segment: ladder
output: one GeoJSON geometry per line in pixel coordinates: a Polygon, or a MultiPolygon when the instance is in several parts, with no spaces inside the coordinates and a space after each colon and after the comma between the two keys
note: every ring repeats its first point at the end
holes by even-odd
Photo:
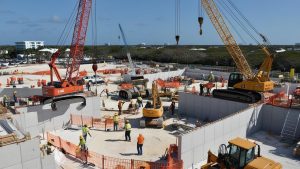
{"type": "Polygon", "coordinates": [[[297,138],[295,138],[299,122],[300,118],[300,113],[296,111],[291,111],[291,109],[289,109],[288,113],[287,113],[283,127],[281,132],[281,136],[282,140],[289,141],[293,141],[297,138]]]}

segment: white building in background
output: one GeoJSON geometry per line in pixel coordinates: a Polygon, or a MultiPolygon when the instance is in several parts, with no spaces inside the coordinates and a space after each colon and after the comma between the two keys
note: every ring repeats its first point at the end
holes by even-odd
{"type": "Polygon", "coordinates": [[[19,50],[34,49],[38,49],[36,48],[43,47],[44,45],[44,41],[24,41],[20,42],[15,42],[16,49],[19,50]]]}

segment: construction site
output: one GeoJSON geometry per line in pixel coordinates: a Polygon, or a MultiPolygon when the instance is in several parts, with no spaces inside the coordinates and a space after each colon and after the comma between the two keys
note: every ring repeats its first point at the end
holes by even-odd
{"type": "MultiPolygon", "coordinates": [[[[300,84],[291,80],[298,76],[292,68],[285,76],[286,82],[282,81],[282,75],[276,77],[272,76],[272,62],[277,53],[270,46],[268,39],[262,34],[257,35],[263,40],[258,44],[264,55],[263,62],[255,69],[249,65],[245,56],[232,35],[220,11],[220,4],[212,0],[202,0],[201,5],[225,46],[235,64],[237,72],[228,72],[217,70],[217,66],[204,69],[171,67],[167,64],[144,64],[140,67],[132,60],[129,46],[122,25],[118,25],[124,45],[127,60],[121,63],[113,62],[98,62],[94,60],[89,64],[83,64],[85,41],[93,4],[92,0],[79,0],[74,17],[75,24],[69,28],[73,34],[69,53],[64,64],[58,63],[58,59],[66,53],[60,48],[52,54],[50,60],[43,64],[25,64],[17,66],[0,67],[0,169],[69,169],[73,168],[108,169],[208,169],[212,168],[229,169],[249,168],[254,169],[300,169],[300,84]]],[[[199,15],[200,36],[202,33],[203,16],[199,15]]],[[[181,38],[177,33],[175,38],[177,45],[181,38]]]]}

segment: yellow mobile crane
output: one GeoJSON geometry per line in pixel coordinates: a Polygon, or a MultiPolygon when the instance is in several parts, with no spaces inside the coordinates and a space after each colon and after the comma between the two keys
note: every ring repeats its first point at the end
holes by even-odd
{"type": "MultiPolygon", "coordinates": [[[[269,76],[271,69],[274,55],[265,44],[263,45],[259,44],[261,48],[265,55],[264,60],[256,74],[253,73],[239,46],[237,44],[233,36],[229,30],[214,0],[202,0],[202,5],[222,40],[226,48],[233,59],[240,73],[231,73],[228,80],[228,89],[215,89],[213,92],[213,97],[236,101],[249,103],[253,103],[258,101],[262,99],[260,92],[264,92],[268,91],[273,90],[274,84],[270,79],[269,76]]],[[[201,28],[203,22],[203,18],[199,16],[198,20],[201,28]]],[[[263,35],[259,33],[259,36],[262,37],[264,42],[268,43],[267,39],[263,35]]],[[[229,0],[226,0],[230,3],[233,3],[229,0]]],[[[202,28],[199,33],[202,34],[202,28]]]]}

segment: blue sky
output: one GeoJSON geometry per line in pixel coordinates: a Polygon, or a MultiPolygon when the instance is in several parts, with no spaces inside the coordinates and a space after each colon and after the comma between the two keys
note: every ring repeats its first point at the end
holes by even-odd
{"type": "MultiPolygon", "coordinates": [[[[118,37],[120,34],[117,23],[121,23],[127,37],[127,41],[131,44],[135,44],[144,42],[148,44],[161,44],[165,43],[174,44],[175,42],[174,34],[175,16],[175,0],[97,0],[97,22],[98,44],[110,43],[115,44],[120,44],[118,37]]],[[[58,38],[62,31],[67,19],[70,15],[77,1],[78,0],[0,0],[0,45],[8,44],[13,46],[15,41],[32,40],[44,40],[46,44],[56,44],[58,38]]],[[[258,30],[267,36],[273,44],[293,44],[300,41],[300,0],[232,0],[236,5],[258,30]]],[[[197,21],[198,14],[197,7],[198,3],[197,0],[181,0],[181,39],[180,44],[194,44],[199,45],[222,44],[220,39],[213,27],[207,16],[205,16],[204,27],[203,26],[204,35],[200,37],[198,33],[199,27],[197,21]]],[[[91,31],[89,31],[87,37],[87,43],[91,45],[91,31]]],[[[242,41],[236,37],[237,40],[240,44],[242,41]]],[[[248,44],[254,41],[246,40],[248,44]]],[[[67,43],[69,45],[70,39],[67,43]]]]}

